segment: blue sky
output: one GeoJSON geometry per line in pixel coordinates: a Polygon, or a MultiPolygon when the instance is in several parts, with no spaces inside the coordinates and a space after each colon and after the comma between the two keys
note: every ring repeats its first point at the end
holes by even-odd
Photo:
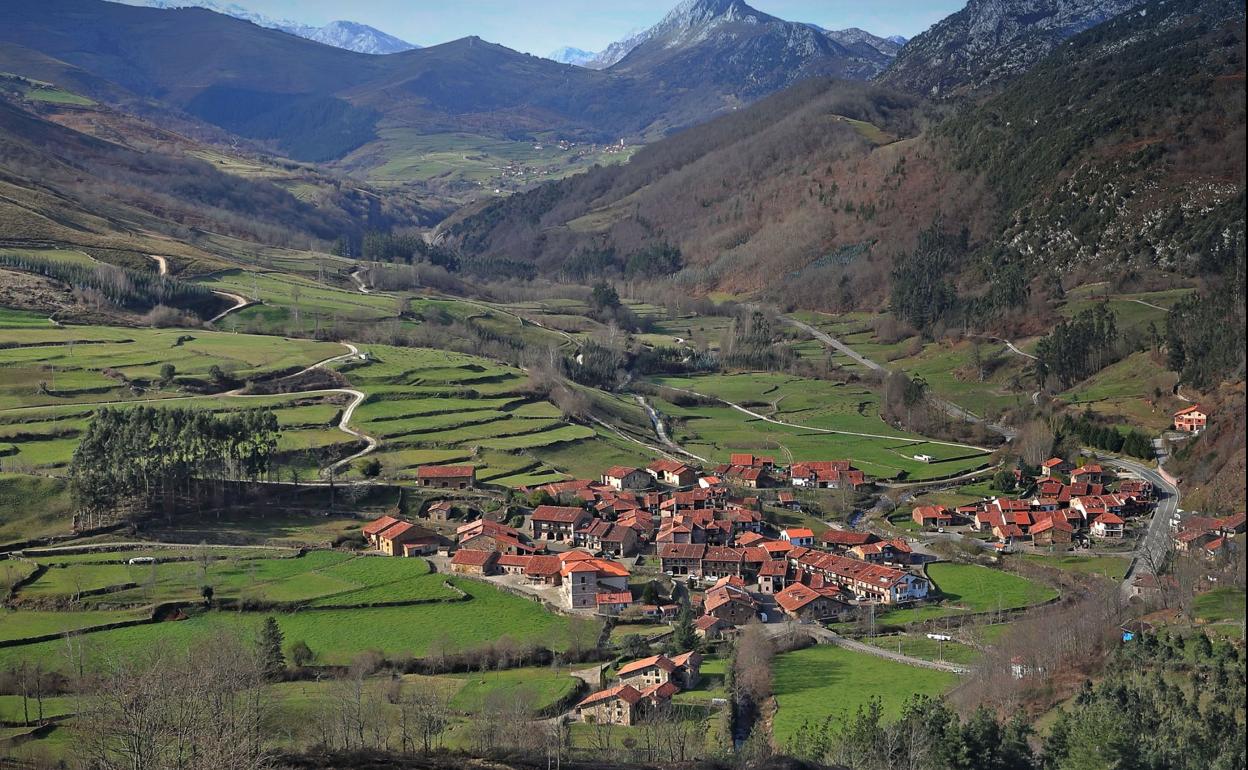
{"type": "MultiPolygon", "coordinates": [[[[338,18],[366,23],[419,45],[430,45],[474,34],[521,51],[542,55],[566,44],[594,51],[636,29],[648,27],[658,21],[679,0],[438,0],[233,0],[243,6],[270,16],[319,25],[338,18]]],[[[859,27],[883,36],[897,34],[911,37],[964,5],[966,0],[759,0],[749,3],[759,10],[788,20],[814,23],[826,28],[859,27]]]]}

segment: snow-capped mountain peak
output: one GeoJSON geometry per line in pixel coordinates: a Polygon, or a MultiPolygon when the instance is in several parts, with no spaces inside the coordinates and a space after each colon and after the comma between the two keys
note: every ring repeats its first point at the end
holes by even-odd
{"type": "Polygon", "coordinates": [[[414,49],[419,47],[367,25],[351,21],[340,20],[318,27],[287,19],[274,19],[235,3],[219,3],[212,0],[110,0],[123,4],[167,10],[186,8],[200,8],[252,23],[258,26],[281,31],[328,45],[361,53],[374,54],[390,54],[414,49]]]}

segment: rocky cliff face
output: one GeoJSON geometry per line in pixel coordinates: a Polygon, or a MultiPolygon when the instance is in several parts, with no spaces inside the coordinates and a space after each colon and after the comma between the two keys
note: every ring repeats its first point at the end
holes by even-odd
{"type": "Polygon", "coordinates": [[[1142,0],[970,0],[966,7],[909,41],[878,80],[882,83],[925,95],[940,97],[975,91],[1023,73],[1051,52],[1064,40],[1142,4],[1142,0]]]}

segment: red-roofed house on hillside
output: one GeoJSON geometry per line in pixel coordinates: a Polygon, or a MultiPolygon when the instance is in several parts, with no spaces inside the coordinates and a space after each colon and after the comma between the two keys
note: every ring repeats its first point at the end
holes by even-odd
{"type": "Polygon", "coordinates": [[[454,554],[451,561],[451,570],[455,573],[482,577],[494,574],[499,557],[497,551],[480,551],[461,549],[454,554]]]}
{"type": "Polygon", "coordinates": [[[647,473],[657,480],[667,485],[677,487],[685,487],[696,483],[698,475],[696,470],[678,460],[662,459],[649,464],[646,469],[647,473]]]}
{"type": "Polygon", "coordinates": [[[362,527],[361,531],[367,542],[374,548],[390,556],[403,555],[418,555],[435,552],[440,541],[436,534],[426,529],[391,516],[384,516],[362,527]],[[409,545],[413,547],[405,549],[409,545]]]}
{"type": "Polygon", "coordinates": [[[596,609],[600,608],[599,594],[611,595],[601,604],[627,606],[631,601],[631,593],[626,602],[621,594],[629,593],[628,579],[631,573],[622,564],[609,560],[590,557],[582,558],[582,553],[570,558],[575,552],[562,554],[563,564],[560,570],[561,582],[561,594],[567,607],[574,609],[596,609]]]}
{"type": "Polygon", "coordinates": [[[785,541],[795,546],[803,546],[808,547],[814,545],[815,536],[812,530],[808,528],[788,528],[781,531],[781,538],[785,541]]]}
{"type": "Polygon", "coordinates": [[[771,456],[756,456],[746,453],[734,453],[730,455],[729,464],[734,466],[751,467],[769,470],[775,468],[775,458],[771,456]]]}
{"type": "Polygon", "coordinates": [[[1123,519],[1114,513],[1106,512],[1098,516],[1093,522],[1090,529],[1092,535],[1100,538],[1119,539],[1124,538],[1124,529],[1125,523],[1123,519]]]}
{"type": "Polygon", "coordinates": [[[533,511],[530,521],[531,535],[534,540],[561,541],[568,543],[573,542],[576,531],[587,525],[591,517],[587,511],[580,507],[540,505],[533,511]]]}
{"type": "Polygon", "coordinates": [[[848,603],[840,600],[841,592],[838,588],[830,586],[817,589],[798,583],[793,583],[775,595],[775,600],[782,610],[792,619],[802,621],[822,621],[838,617],[849,609],[848,603]]]}
{"type": "Polygon", "coordinates": [[[1056,475],[1069,473],[1069,471],[1073,469],[1073,465],[1064,459],[1055,457],[1044,461],[1041,465],[1041,475],[1046,478],[1050,478],[1056,475]]]}
{"type": "Polygon", "coordinates": [[[951,511],[944,506],[938,505],[929,506],[919,506],[913,509],[912,515],[913,521],[923,527],[947,527],[953,525],[954,517],[951,511]]]}
{"type": "Polygon", "coordinates": [[[689,575],[701,575],[701,562],[707,548],[706,544],[684,543],[659,543],[658,552],[662,569],[665,573],[678,576],[689,575]]]}
{"type": "Polygon", "coordinates": [[[1208,414],[1200,405],[1196,404],[1178,411],[1174,415],[1174,428],[1179,431],[1198,433],[1207,426],[1208,414]]]}
{"type": "Polygon", "coordinates": [[[593,693],[580,702],[576,708],[579,718],[585,723],[631,726],[637,721],[639,714],[639,707],[644,697],[639,690],[628,684],[618,684],[610,688],[593,693]]]}
{"type": "Polygon", "coordinates": [[[1103,467],[1098,464],[1092,463],[1073,470],[1070,475],[1072,483],[1103,484],[1105,480],[1106,473],[1103,467]]]}
{"type": "Polygon", "coordinates": [[[872,533],[832,529],[828,529],[819,535],[819,541],[824,547],[837,551],[844,551],[856,546],[868,544],[878,541],[879,537],[872,533]]]}
{"type": "Polygon", "coordinates": [[[395,517],[386,515],[379,518],[362,527],[361,532],[368,544],[375,548],[379,548],[377,536],[386,529],[402,521],[395,517]]]}
{"type": "Polygon", "coordinates": [[[853,490],[866,483],[865,473],[853,468],[849,460],[834,460],[832,461],[815,461],[795,463],[790,467],[790,482],[793,486],[802,487],[836,489],[845,488],[853,490]]]}
{"type": "Polygon", "coordinates": [[[427,488],[450,489],[472,489],[475,485],[475,466],[434,466],[430,465],[417,467],[416,476],[418,486],[427,488]]]}
{"type": "Polygon", "coordinates": [[[647,472],[635,467],[623,466],[613,466],[605,471],[602,476],[603,483],[617,490],[643,490],[649,488],[653,480],[647,472]]]}

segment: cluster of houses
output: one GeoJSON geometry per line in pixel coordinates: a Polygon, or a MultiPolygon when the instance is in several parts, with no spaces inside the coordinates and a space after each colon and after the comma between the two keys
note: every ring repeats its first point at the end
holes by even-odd
{"type": "Polygon", "coordinates": [[[1053,458],[1042,464],[1033,495],[1025,499],[993,498],[954,508],[936,505],[918,506],[912,512],[913,520],[922,527],[935,528],[969,524],[975,531],[990,532],[1002,545],[1029,544],[1041,547],[1068,545],[1085,536],[1103,539],[1120,539],[1124,537],[1127,519],[1149,512],[1154,500],[1152,483],[1141,479],[1116,479],[1113,473],[1095,463],[1077,467],[1060,458],[1053,458]]]}
{"type": "Polygon", "coordinates": [[[661,654],[629,662],[619,668],[616,675],[618,682],[611,687],[592,693],[577,704],[576,709],[579,719],[588,723],[621,725],[628,726],[635,724],[647,710],[667,703],[679,691],[696,687],[700,679],[701,656],[694,651],[670,657],[661,654]]]}
{"type": "MultiPolygon", "coordinates": [[[[900,604],[925,598],[931,586],[925,578],[908,570],[912,554],[904,540],[884,540],[871,533],[830,530],[817,537],[811,529],[794,527],[775,533],[764,523],[761,498],[733,490],[782,483],[797,487],[857,489],[868,481],[849,461],[806,462],[781,469],[772,458],[741,454],[707,474],[677,460],[659,460],[644,469],[624,466],[607,468],[598,480],[561,481],[536,488],[558,503],[535,506],[524,531],[484,517],[461,525],[455,530],[453,551],[428,529],[387,516],[364,527],[370,546],[390,555],[424,555],[445,548],[451,572],[480,577],[511,575],[531,586],[554,587],[565,608],[614,615],[630,610],[653,618],[670,618],[680,610],[675,606],[644,606],[635,601],[629,588],[630,570],[618,560],[643,552],[655,555],[664,574],[706,589],[694,598],[700,615],[695,624],[699,634],[713,638],[764,614],[764,605],[798,620],[825,620],[841,616],[860,603],[900,604]]],[[[446,521],[452,506],[443,501],[428,508],[427,517],[446,521]]],[[[472,477],[462,472],[429,478],[450,478],[454,484],[472,477]]],[[[791,493],[780,493],[779,504],[794,500],[791,493]]]]}
{"type": "Polygon", "coordinates": [[[1171,524],[1173,542],[1176,551],[1183,554],[1201,555],[1211,560],[1228,558],[1237,553],[1240,546],[1235,536],[1245,533],[1245,513],[1240,513],[1231,516],[1221,517],[1210,517],[1191,515],[1175,519],[1171,524]]]}

